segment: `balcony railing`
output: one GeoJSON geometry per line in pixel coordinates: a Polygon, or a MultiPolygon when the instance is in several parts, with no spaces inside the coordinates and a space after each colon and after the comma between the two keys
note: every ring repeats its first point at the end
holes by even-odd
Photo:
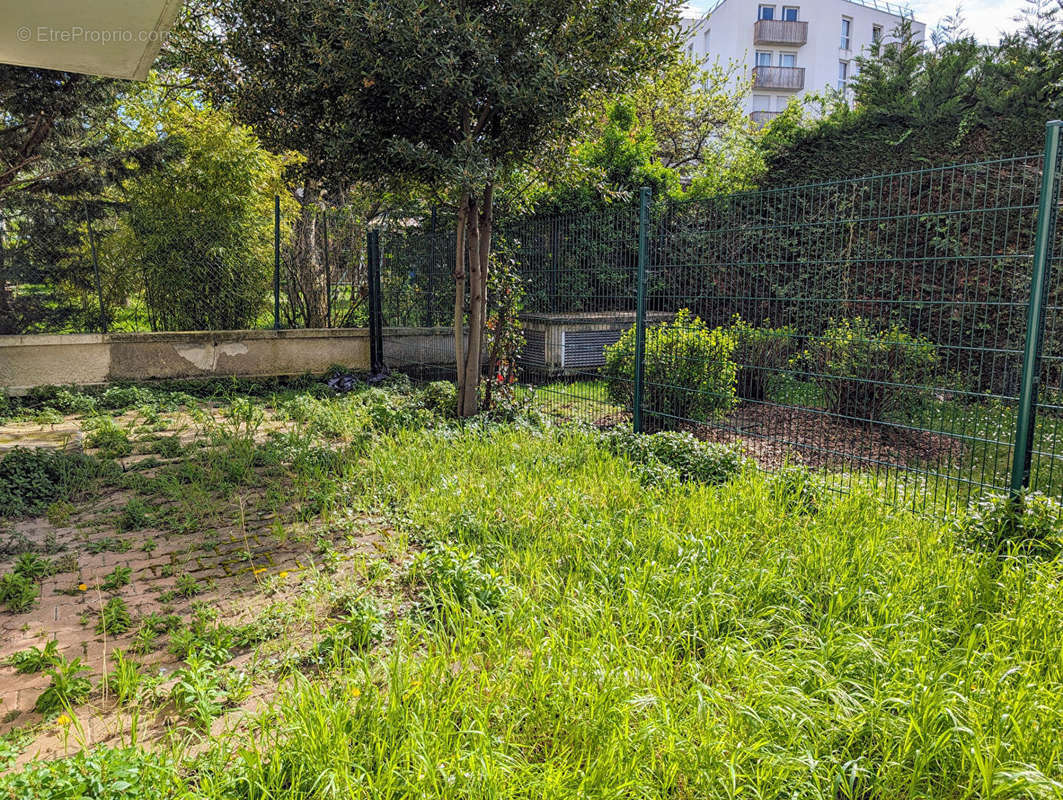
{"type": "Polygon", "coordinates": [[[773,111],[761,110],[751,112],[750,117],[753,122],[759,126],[762,126],[768,124],[782,113],[781,111],[773,111]]]}
{"type": "Polygon", "coordinates": [[[753,89],[767,89],[791,91],[799,91],[804,88],[805,68],[801,67],[758,66],[753,69],[753,89]]]}
{"type": "Polygon", "coordinates": [[[758,45],[783,45],[799,47],[807,43],[808,21],[770,20],[757,20],[754,26],[754,43],[758,45]]]}

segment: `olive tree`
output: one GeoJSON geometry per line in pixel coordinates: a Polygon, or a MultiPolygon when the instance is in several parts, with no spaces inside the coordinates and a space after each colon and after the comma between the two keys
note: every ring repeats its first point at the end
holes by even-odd
{"type": "Polygon", "coordinates": [[[454,328],[458,381],[458,413],[475,414],[483,345],[495,190],[500,177],[530,162],[566,132],[567,126],[590,96],[627,90],[638,76],[664,67],[676,55],[681,0],[375,0],[359,4],[340,0],[221,0],[204,15],[201,4],[189,6],[189,28],[199,33],[199,58],[193,41],[190,62],[211,95],[228,105],[272,147],[299,150],[307,156],[304,168],[313,178],[338,186],[361,180],[411,181],[452,197],[457,211],[454,328]]]}

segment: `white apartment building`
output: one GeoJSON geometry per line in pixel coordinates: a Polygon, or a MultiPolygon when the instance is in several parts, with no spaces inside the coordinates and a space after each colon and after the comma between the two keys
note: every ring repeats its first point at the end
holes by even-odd
{"type": "Polygon", "coordinates": [[[913,33],[920,42],[925,36],[925,24],[915,21],[911,9],[881,0],[716,0],[704,15],[683,21],[690,56],[725,65],[732,62],[740,66],[739,77],[752,80],[752,88],[746,108],[756,123],[765,123],[782,111],[793,97],[832,88],[845,92],[857,69],[856,58],[867,51],[875,40],[890,41],[904,19],[910,20],[913,33]]]}

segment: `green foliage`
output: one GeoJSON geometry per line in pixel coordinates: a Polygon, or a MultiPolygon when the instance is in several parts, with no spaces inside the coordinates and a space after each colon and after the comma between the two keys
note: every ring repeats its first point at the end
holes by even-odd
{"type": "Polygon", "coordinates": [[[51,679],[50,684],[38,698],[34,707],[36,711],[46,716],[50,716],[67,711],[87,701],[92,687],[91,682],[86,675],[91,669],[78,658],[68,660],[60,656],[45,672],[51,679]]]}
{"type": "Polygon", "coordinates": [[[736,316],[729,330],[735,342],[734,359],[737,369],[736,393],[740,400],[763,402],[769,399],[769,390],[782,372],[786,370],[796,349],[795,330],[789,326],[776,328],[764,327],[754,327],[740,317],[736,316]]]}
{"type": "Polygon", "coordinates": [[[133,748],[113,749],[103,745],[80,750],[67,757],[50,760],[36,760],[19,772],[0,776],[0,795],[11,800],[153,800],[169,800],[178,797],[179,782],[172,764],[165,756],[133,748]]]}
{"type": "Polygon", "coordinates": [[[1039,492],[1028,491],[1016,500],[1007,495],[995,495],[979,501],[960,520],[957,526],[960,540],[973,549],[1007,554],[1016,553],[1051,559],[1063,551],[1063,508],[1058,501],[1039,492]]]}
{"type": "Polygon", "coordinates": [[[96,633],[118,636],[124,633],[132,627],[132,619],[125,600],[119,596],[112,596],[105,603],[99,614],[99,619],[95,628],[96,633]]]}
{"type": "Polygon", "coordinates": [[[792,184],[908,169],[926,165],[1003,158],[1042,150],[1045,121],[1060,117],[1063,104],[1063,21],[1054,3],[1033,3],[1023,14],[1022,26],[993,45],[982,45],[963,29],[962,20],[953,19],[950,31],[936,31],[937,47],[927,47],[915,37],[907,22],[898,37],[872,46],[869,54],[858,59],[852,86],[854,108],[842,103],[830,103],[826,114],[810,115],[803,121],[778,121],[770,127],[764,142],[770,165],[766,185],[792,184]]]}
{"type": "Polygon", "coordinates": [[[786,464],[771,474],[769,482],[773,498],[787,513],[814,514],[825,503],[825,490],[820,480],[806,467],[792,464],[786,464]]]}
{"type": "Polygon", "coordinates": [[[40,672],[49,667],[57,665],[60,661],[61,657],[58,652],[58,641],[53,639],[46,643],[43,648],[32,647],[13,653],[4,660],[5,663],[15,668],[19,674],[32,674],[40,672]]]}
{"type": "Polygon", "coordinates": [[[113,592],[129,584],[131,580],[131,576],[132,572],[130,567],[120,565],[115,567],[113,571],[106,576],[100,587],[104,591],[113,592]]]}
{"type": "Polygon", "coordinates": [[[144,676],[141,672],[139,664],[129,658],[120,649],[116,649],[111,652],[110,671],[106,680],[107,688],[114,696],[118,704],[123,706],[130,705],[138,699],[143,682],[144,676]]]}
{"type": "Polygon", "coordinates": [[[109,458],[120,458],[128,455],[132,452],[133,446],[129,435],[129,431],[110,418],[100,416],[90,420],[83,426],[87,432],[86,443],[89,447],[98,448],[102,456],[109,458]]]}
{"type": "Polygon", "coordinates": [[[43,449],[16,448],[7,452],[0,460],[0,517],[18,517],[34,515],[45,511],[52,502],[61,499],[67,499],[87,487],[103,470],[99,462],[86,455],[43,449]]]}
{"type": "Polygon", "coordinates": [[[414,558],[407,574],[410,580],[424,584],[427,594],[425,606],[443,615],[458,609],[500,612],[506,597],[506,583],[496,570],[483,565],[480,558],[473,551],[456,548],[440,542],[433,542],[414,558]]]}
{"type": "Polygon", "coordinates": [[[30,580],[39,580],[54,573],[54,568],[51,563],[37,554],[32,552],[27,552],[19,555],[16,559],[13,568],[13,572],[30,580]]]}
{"type": "MultiPolygon", "coordinates": [[[[647,326],[645,336],[643,411],[647,426],[653,428],[677,427],[683,421],[704,422],[720,418],[736,404],[735,387],[736,367],[733,360],[735,339],[724,329],[710,329],[687,309],[682,309],[673,321],[647,326]]],[[[616,344],[606,347],[603,373],[606,377],[610,398],[629,410],[633,409],[636,331],[633,326],[623,334],[616,344]]]]}
{"type": "Polygon", "coordinates": [[[132,497],[126,504],[119,516],[116,524],[118,529],[124,532],[140,530],[149,527],[152,523],[152,513],[148,503],[139,497],[132,497]]]}
{"type": "Polygon", "coordinates": [[[35,580],[22,575],[16,572],[0,576],[0,606],[4,606],[13,613],[22,613],[31,609],[39,596],[39,588],[35,580]]]}
{"type": "Polygon", "coordinates": [[[446,418],[455,416],[457,405],[457,389],[455,384],[450,381],[432,381],[419,390],[419,402],[425,409],[438,416],[446,418]]]}
{"type": "Polygon", "coordinates": [[[179,98],[171,100],[160,90],[149,86],[128,100],[124,112],[134,117],[141,130],[158,131],[179,148],[180,157],[168,160],[161,168],[140,174],[123,185],[125,212],[115,232],[102,241],[101,258],[115,273],[142,273],[146,286],[144,298],[153,330],[228,330],[252,327],[266,305],[272,273],[273,193],[280,190],[279,178],[285,160],[266,151],[247,127],[235,124],[226,112],[179,98]]]}
{"type": "Polygon", "coordinates": [[[610,452],[627,457],[638,467],[640,477],[647,485],[664,486],[677,482],[695,482],[710,485],[725,483],[735,477],[745,465],[745,459],[736,447],[698,441],[692,434],[672,431],[664,431],[650,435],[636,434],[626,428],[615,428],[596,434],[600,441],[610,452]]]}
{"type": "Polygon", "coordinates": [[[606,110],[606,125],[597,138],[577,146],[574,155],[584,177],[583,182],[559,193],[555,201],[560,208],[594,208],[600,204],[602,198],[620,198],[629,200],[637,195],[641,187],[650,186],[654,197],[664,197],[679,191],[679,176],[676,171],[665,166],[657,159],[657,144],[651,127],[640,124],[633,103],[625,99],[613,101],[606,110]]]}
{"type": "Polygon", "coordinates": [[[225,708],[237,705],[249,695],[251,686],[246,674],[229,667],[223,667],[210,653],[204,652],[191,652],[186,658],[186,666],[175,674],[175,683],[171,690],[171,697],[179,711],[204,730],[209,728],[212,721],[223,713],[225,708]]]}
{"type": "Polygon", "coordinates": [[[822,335],[815,342],[811,356],[814,382],[821,388],[827,411],[855,420],[880,421],[893,414],[914,412],[926,398],[928,385],[936,370],[938,359],[934,346],[925,338],[912,336],[898,325],[882,328],[867,318],[855,317],[832,321],[822,335]]]}

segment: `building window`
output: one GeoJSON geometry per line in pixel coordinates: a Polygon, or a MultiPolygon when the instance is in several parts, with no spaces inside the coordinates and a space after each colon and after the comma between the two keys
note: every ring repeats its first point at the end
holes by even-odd
{"type": "Polygon", "coordinates": [[[874,25],[872,28],[872,39],[873,43],[877,44],[881,43],[882,39],[882,34],[883,30],[881,25],[874,25]]]}
{"type": "Polygon", "coordinates": [[[846,92],[849,73],[849,61],[839,61],[837,88],[839,92],[846,92]]]}
{"type": "Polygon", "coordinates": [[[756,67],[770,67],[772,63],[772,53],[769,51],[756,51],[755,61],[756,67]]]}
{"type": "Polygon", "coordinates": [[[706,30],[703,35],[703,50],[706,55],[709,53],[710,37],[710,31],[706,30]]]}
{"type": "Polygon", "coordinates": [[[758,20],[774,20],[775,6],[771,5],[760,5],[758,9],[758,20]]]}
{"type": "Polygon", "coordinates": [[[841,25],[840,48],[843,50],[851,50],[851,34],[852,20],[844,16],[841,21],[841,25]]]}
{"type": "Polygon", "coordinates": [[[782,11],[782,19],[785,21],[798,21],[798,7],[790,6],[783,6],[782,11]]]}
{"type": "Polygon", "coordinates": [[[752,98],[753,111],[758,112],[765,112],[771,110],[771,95],[758,95],[754,94],[752,98]]]}
{"type": "Polygon", "coordinates": [[[794,68],[796,65],[796,55],[792,53],[779,53],[779,67],[794,68]]]}
{"type": "Polygon", "coordinates": [[[692,41],[688,46],[688,55],[690,58],[694,58],[695,52],[695,47],[692,41]]]}

